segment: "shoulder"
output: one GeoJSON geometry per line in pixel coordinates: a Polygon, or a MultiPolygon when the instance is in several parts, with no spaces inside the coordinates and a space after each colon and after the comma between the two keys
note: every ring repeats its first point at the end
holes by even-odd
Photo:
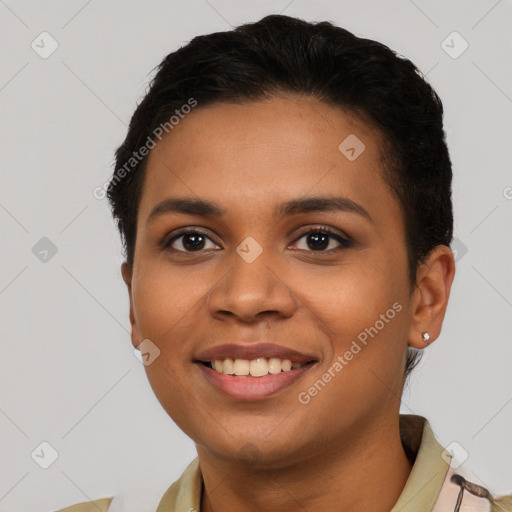
{"type": "Polygon", "coordinates": [[[486,488],[468,480],[463,476],[463,472],[457,471],[450,467],[435,505],[433,512],[446,512],[454,510],[459,512],[512,512],[512,495],[508,496],[495,496],[486,488]]]}
{"type": "Polygon", "coordinates": [[[504,496],[497,496],[485,487],[471,481],[474,474],[466,464],[461,464],[449,446],[445,448],[439,443],[432,430],[429,423],[425,418],[413,415],[400,415],[400,432],[404,448],[415,457],[414,466],[395,510],[428,510],[434,512],[512,512],[512,495],[504,496]],[[423,503],[423,508],[417,505],[423,503]]]}
{"type": "Polygon", "coordinates": [[[157,510],[157,512],[169,512],[174,511],[185,512],[200,509],[203,480],[199,464],[199,458],[195,457],[189,464],[178,480],[173,483],[159,499],[160,493],[155,493],[154,489],[143,486],[144,488],[125,489],[115,493],[115,496],[75,504],[52,512],[126,512],[136,510],[142,511],[157,510]]]}
{"type": "Polygon", "coordinates": [[[113,499],[113,497],[91,501],[83,502],[55,511],[56,512],[107,512],[110,505],[113,499]]]}

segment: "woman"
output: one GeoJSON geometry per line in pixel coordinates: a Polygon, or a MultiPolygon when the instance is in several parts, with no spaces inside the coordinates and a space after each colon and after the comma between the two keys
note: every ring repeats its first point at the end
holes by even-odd
{"type": "MultiPolygon", "coordinates": [[[[149,90],[133,116],[126,139],[116,153],[116,168],[107,192],[126,250],[121,272],[129,292],[133,346],[139,348],[151,386],[166,412],[196,444],[198,456],[162,497],[157,512],[185,511],[330,510],[371,510],[375,512],[512,510],[512,497],[497,498],[465,478],[436,439],[425,417],[399,414],[401,390],[421,351],[439,337],[455,272],[454,258],[449,246],[452,239],[451,164],[443,130],[442,102],[411,63],[376,41],[362,39],[327,22],[313,23],[275,14],[231,31],[198,37],[163,60],[149,90]]],[[[122,510],[115,496],[64,510],[122,510]]]]}

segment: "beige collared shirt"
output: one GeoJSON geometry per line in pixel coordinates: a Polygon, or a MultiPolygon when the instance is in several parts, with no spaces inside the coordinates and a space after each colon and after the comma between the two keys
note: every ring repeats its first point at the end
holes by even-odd
{"type": "MultiPolygon", "coordinates": [[[[403,445],[407,451],[415,456],[415,461],[405,486],[396,504],[390,512],[454,512],[458,503],[458,512],[492,512],[488,500],[474,495],[466,491],[460,496],[461,487],[450,480],[455,471],[450,467],[451,456],[443,448],[436,439],[427,420],[421,416],[409,415],[400,415],[400,431],[403,445]]],[[[200,508],[203,483],[198,456],[188,466],[177,481],[173,483],[163,495],[155,512],[200,512],[200,508]]],[[[115,497],[77,504],[57,512],[107,512],[115,497]]],[[[512,508],[495,508],[504,512],[512,512],[512,508]]]]}

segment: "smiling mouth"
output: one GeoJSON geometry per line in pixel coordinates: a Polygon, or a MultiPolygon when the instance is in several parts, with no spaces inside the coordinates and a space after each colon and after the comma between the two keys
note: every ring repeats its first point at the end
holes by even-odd
{"type": "Polygon", "coordinates": [[[205,361],[195,361],[219,373],[235,377],[261,377],[283,373],[293,372],[303,367],[310,366],[316,363],[316,360],[312,360],[305,363],[292,363],[290,359],[283,359],[273,357],[269,358],[258,358],[250,360],[246,359],[238,359],[226,358],[221,360],[205,361]]]}

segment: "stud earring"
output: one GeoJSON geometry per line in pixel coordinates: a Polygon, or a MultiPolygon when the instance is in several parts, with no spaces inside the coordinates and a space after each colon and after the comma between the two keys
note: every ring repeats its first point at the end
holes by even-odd
{"type": "Polygon", "coordinates": [[[427,332],[423,332],[422,334],[422,338],[425,344],[427,344],[429,342],[430,338],[430,334],[427,332]]]}

